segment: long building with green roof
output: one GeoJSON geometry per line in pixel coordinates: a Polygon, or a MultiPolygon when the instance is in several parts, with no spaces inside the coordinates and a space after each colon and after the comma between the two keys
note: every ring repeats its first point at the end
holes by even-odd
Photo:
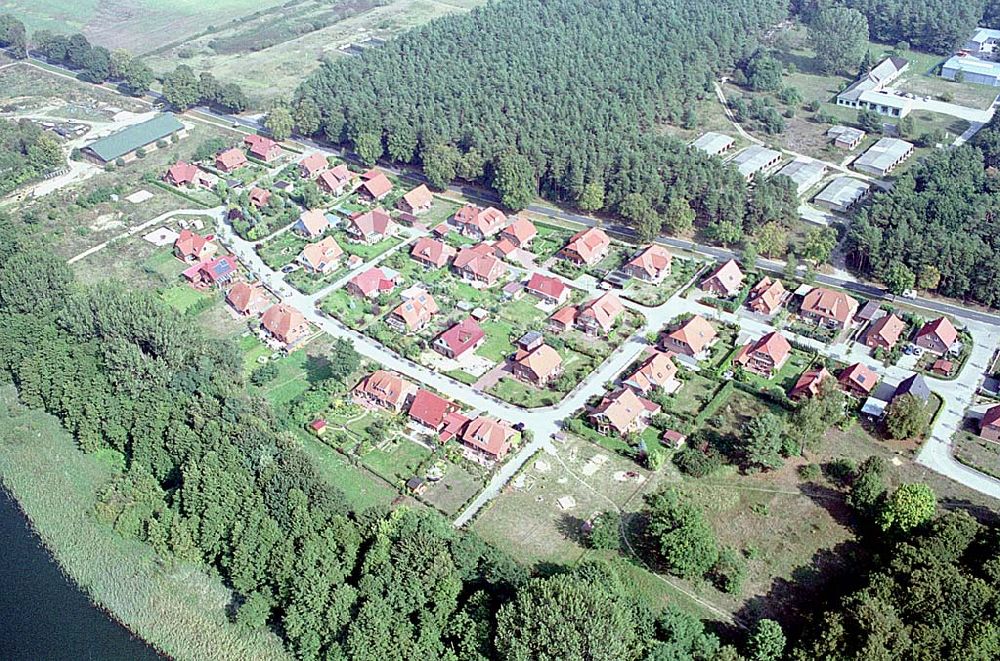
{"type": "Polygon", "coordinates": [[[154,149],[157,142],[183,133],[185,127],[172,113],[163,113],[147,121],[133,125],[95,141],[83,149],[86,154],[102,163],[112,162],[120,158],[127,162],[133,160],[140,148],[147,150],[154,149]]]}

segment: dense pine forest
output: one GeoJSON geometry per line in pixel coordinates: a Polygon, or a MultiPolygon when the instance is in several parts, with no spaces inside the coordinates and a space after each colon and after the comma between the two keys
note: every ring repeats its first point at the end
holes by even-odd
{"type": "Polygon", "coordinates": [[[691,154],[681,142],[655,134],[657,123],[691,121],[697,100],[712,94],[712,80],[755,50],[757,35],[786,17],[786,3],[776,0],[726,0],[710,3],[675,0],[599,0],[583,3],[573,0],[502,0],[465,15],[441,19],[411,31],[360,58],[327,64],[300,87],[298,103],[301,117],[315,104],[323,118],[321,128],[333,141],[349,143],[364,160],[373,161],[384,154],[397,163],[420,162],[433,183],[440,187],[456,176],[492,185],[509,207],[523,206],[538,190],[550,198],[578,204],[581,208],[617,210],[639,224],[651,213],[688,213],[680,205],[689,203],[704,223],[741,220],[747,190],[737,174],[716,161],[691,154]]]}
{"type": "Polygon", "coordinates": [[[1000,250],[1000,179],[997,168],[1000,164],[1000,127],[994,119],[972,142],[955,149],[936,152],[897,180],[891,192],[876,194],[870,207],[864,208],[852,224],[847,237],[849,256],[862,272],[883,281],[895,292],[915,286],[991,306],[1000,305],[1000,271],[995,264],[1000,250]]]}

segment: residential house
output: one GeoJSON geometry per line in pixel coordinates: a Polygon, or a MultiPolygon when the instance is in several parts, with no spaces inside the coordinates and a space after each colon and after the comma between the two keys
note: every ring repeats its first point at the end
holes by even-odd
{"type": "Polygon", "coordinates": [[[831,328],[843,329],[849,326],[852,322],[859,306],[858,301],[845,293],[840,291],[817,287],[808,292],[804,298],[800,310],[800,316],[831,328]]]}
{"type": "Polygon", "coordinates": [[[393,189],[393,185],[384,173],[380,172],[370,175],[374,171],[370,171],[363,176],[363,181],[359,189],[359,196],[364,200],[370,202],[382,201],[393,189]]]}
{"type": "Polygon", "coordinates": [[[520,281],[512,281],[505,284],[501,291],[503,300],[520,300],[524,295],[524,287],[520,281]]]}
{"type": "Polygon", "coordinates": [[[275,141],[267,137],[254,134],[244,136],[244,145],[248,148],[250,156],[258,160],[266,162],[270,162],[280,157],[282,152],[281,146],[275,141]]]}
{"type": "Polygon", "coordinates": [[[303,178],[311,179],[328,168],[328,159],[322,152],[315,152],[301,159],[298,165],[299,173],[303,178]]]}
{"type": "Polygon", "coordinates": [[[452,268],[465,280],[484,283],[488,286],[495,284],[507,271],[507,266],[493,254],[492,247],[484,243],[460,249],[452,262],[452,268]]]}
{"type": "Polygon", "coordinates": [[[482,345],[486,337],[484,332],[475,319],[470,316],[453,325],[436,337],[431,345],[434,350],[447,358],[458,359],[466,353],[475,350],[482,345]]]}
{"type": "Polygon", "coordinates": [[[872,370],[866,366],[860,363],[855,363],[842,370],[838,378],[838,380],[842,387],[852,394],[859,397],[867,397],[875,387],[879,380],[878,375],[872,370]]]}
{"type": "Polygon", "coordinates": [[[532,241],[537,235],[537,230],[534,224],[529,220],[524,218],[516,217],[513,222],[502,230],[499,236],[501,241],[505,240],[517,247],[523,249],[528,249],[532,241]]]}
{"type": "Polygon", "coordinates": [[[391,292],[395,286],[395,281],[391,278],[380,268],[374,267],[356,275],[347,283],[346,288],[348,293],[359,298],[374,299],[378,298],[381,294],[391,292]]]}
{"type": "Polygon", "coordinates": [[[404,212],[415,215],[419,215],[429,211],[433,204],[433,196],[431,192],[425,184],[421,184],[403,195],[397,202],[397,208],[404,212]]]}
{"type": "Polygon", "coordinates": [[[182,229],[174,243],[174,253],[177,258],[186,263],[197,263],[211,258],[218,250],[217,246],[211,242],[211,237],[204,237],[187,229],[182,229]]]}
{"type": "Polygon", "coordinates": [[[668,393],[673,393],[681,386],[681,382],[677,379],[678,368],[673,361],[673,353],[651,350],[647,357],[638,368],[622,381],[622,384],[630,388],[639,394],[647,394],[651,391],[658,388],[668,393]]]}
{"type": "Polygon", "coordinates": [[[504,239],[498,240],[491,244],[492,251],[497,258],[503,260],[507,258],[519,248],[505,237],[504,239]]]}
{"type": "Polygon", "coordinates": [[[563,281],[556,277],[548,276],[534,271],[525,288],[528,293],[538,298],[546,303],[554,305],[560,305],[566,301],[570,294],[570,290],[563,281]]]}
{"type": "Polygon", "coordinates": [[[317,179],[317,183],[320,189],[334,196],[339,197],[352,188],[353,185],[357,178],[348,168],[346,164],[341,164],[321,172],[317,179]]]}
{"type": "Polygon", "coordinates": [[[865,334],[864,344],[871,348],[881,348],[886,350],[890,350],[896,345],[906,328],[906,323],[894,314],[889,314],[879,318],[872,323],[865,334]]]}
{"type": "Polygon", "coordinates": [[[676,430],[672,429],[666,429],[660,437],[661,444],[668,448],[678,449],[682,448],[686,442],[687,436],[676,430]]]}
{"type": "Polygon", "coordinates": [[[368,407],[377,407],[397,413],[403,412],[417,394],[417,386],[397,374],[384,370],[376,370],[362,379],[355,387],[352,392],[354,400],[360,405],[368,407]]]}
{"type": "Polygon", "coordinates": [[[483,208],[473,205],[466,205],[459,209],[450,219],[450,223],[463,235],[481,241],[494,235],[506,224],[507,218],[500,210],[493,207],[483,208]]]}
{"type": "Polygon", "coordinates": [[[980,430],[979,434],[981,437],[994,442],[1000,442],[1000,405],[995,405],[987,410],[980,422],[980,430]]]}
{"type": "Polygon", "coordinates": [[[625,436],[630,434],[639,432],[647,426],[650,418],[660,411],[660,406],[648,400],[637,395],[630,388],[622,388],[602,398],[601,402],[590,411],[589,418],[599,433],[609,435],[625,436]]]}
{"type": "Polygon", "coordinates": [[[269,302],[262,288],[258,285],[241,282],[237,282],[228,291],[226,297],[227,303],[240,315],[249,317],[261,314],[267,307],[269,302]]]}
{"type": "Polygon", "coordinates": [[[416,393],[409,407],[408,414],[411,420],[425,428],[438,432],[444,428],[446,417],[458,409],[458,405],[420,387],[416,393]]]}
{"type": "Polygon", "coordinates": [[[529,350],[519,349],[513,357],[512,371],[515,377],[540,387],[545,386],[560,375],[563,370],[562,359],[558,352],[552,347],[543,343],[529,350]]]}
{"type": "Polygon", "coordinates": [[[665,276],[670,274],[671,270],[672,255],[667,249],[655,244],[644,249],[627,262],[622,269],[627,275],[649,283],[660,283],[665,276]]]}
{"type": "Polygon", "coordinates": [[[608,254],[611,242],[607,234],[600,228],[592,227],[577,233],[572,236],[567,244],[559,251],[559,256],[576,264],[593,265],[604,259],[608,254]]]}
{"type": "Polygon", "coordinates": [[[780,310],[788,297],[788,293],[779,279],[773,279],[766,276],[751,289],[746,305],[749,309],[761,315],[771,316],[780,310]]]}
{"type": "Polygon", "coordinates": [[[700,288],[721,298],[729,298],[737,295],[741,291],[745,277],[736,261],[731,259],[720,265],[700,283],[700,288]]]}
{"type": "Polygon", "coordinates": [[[459,438],[462,444],[488,459],[495,460],[502,460],[510,450],[513,437],[516,433],[507,424],[484,416],[480,416],[466,424],[459,438]]]}
{"type": "Polygon", "coordinates": [[[820,394],[823,382],[834,377],[824,366],[807,369],[798,379],[788,394],[790,399],[794,400],[798,400],[815,397],[820,394]]]}
{"type": "Polygon", "coordinates": [[[391,218],[389,213],[384,208],[377,208],[367,212],[357,212],[350,215],[346,222],[346,232],[350,241],[370,245],[396,235],[398,231],[398,226],[391,218]]]}
{"type": "Polygon", "coordinates": [[[247,164],[247,158],[243,151],[234,147],[225,150],[217,154],[215,161],[215,168],[225,173],[231,173],[247,164]]]}
{"type": "Polygon", "coordinates": [[[328,217],[321,210],[307,210],[302,213],[294,225],[292,230],[309,239],[314,239],[320,237],[330,228],[331,224],[328,217]]]}
{"type": "Polygon", "coordinates": [[[439,312],[437,304],[431,295],[422,289],[411,289],[402,303],[395,308],[386,319],[386,323],[400,332],[411,333],[421,330],[427,326],[433,316],[439,312]]]}
{"type": "Polygon", "coordinates": [[[212,285],[221,287],[233,280],[238,274],[239,263],[235,255],[225,255],[197,263],[182,272],[183,276],[194,284],[212,285]]]}
{"type": "Polygon", "coordinates": [[[717,333],[709,322],[703,316],[697,315],[685,321],[676,329],[667,334],[663,342],[664,346],[668,349],[692,357],[697,357],[710,347],[717,337],[717,333]]]}
{"type": "Polygon", "coordinates": [[[199,169],[196,165],[182,161],[178,161],[173,165],[169,167],[164,177],[166,182],[177,187],[189,185],[194,183],[195,176],[199,169]]]}
{"type": "Polygon", "coordinates": [[[785,364],[791,353],[791,345],[779,332],[770,332],[755,341],[744,346],[734,359],[735,363],[740,365],[745,369],[769,379],[785,364]]]}
{"type": "Polygon", "coordinates": [[[599,297],[581,305],[575,319],[575,324],[582,330],[591,334],[596,334],[600,332],[607,333],[612,329],[619,316],[623,313],[625,308],[618,296],[611,292],[607,292],[599,297]]]}
{"type": "Polygon", "coordinates": [[[909,395],[914,397],[922,404],[927,404],[931,394],[929,387],[923,376],[919,374],[913,374],[898,385],[895,390],[890,401],[892,401],[904,395],[909,395]]]}
{"type": "Polygon", "coordinates": [[[271,193],[264,189],[255,186],[251,190],[248,196],[248,201],[258,209],[262,208],[267,205],[271,197],[271,193]]]}
{"type": "Polygon", "coordinates": [[[573,326],[579,310],[574,306],[567,306],[558,310],[549,317],[547,321],[549,326],[555,331],[562,332],[573,326]]]}
{"type": "Polygon", "coordinates": [[[439,268],[446,266],[456,253],[456,249],[450,245],[438,240],[427,237],[420,237],[414,244],[411,250],[410,254],[412,258],[428,267],[439,268]]]}
{"type": "Polygon", "coordinates": [[[328,236],[314,243],[307,244],[302,250],[296,261],[309,271],[318,274],[327,274],[336,270],[344,254],[343,250],[333,237],[328,236]]]}
{"type": "Polygon", "coordinates": [[[926,323],[917,333],[914,340],[915,344],[932,353],[939,355],[946,355],[955,344],[958,338],[957,329],[947,317],[941,317],[933,321],[926,323]]]}
{"type": "Polygon", "coordinates": [[[294,308],[284,304],[276,304],[267,309],[261,320],[261,328],[274,339],[289,348],[295,345],[309,335],[309,325],[301,313],[294,308]]]}

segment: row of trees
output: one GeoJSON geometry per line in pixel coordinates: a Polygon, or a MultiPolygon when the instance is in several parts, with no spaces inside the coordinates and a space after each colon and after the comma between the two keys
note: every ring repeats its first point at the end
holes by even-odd
{"type": "Polygon", "coordinates": [[[120,81],[122,88],[128,93],[139,97],[147,91],[155,79],[152,70],[141,60],[134,57],[126,49],[118,49],[112,52],[103,47],[90,44],[86,37],[79,33],[68,36],[41,30],[33,34],[33,46],[50,62],[63,65],[79,71],[81,79],[94,83],[103,83],[109,80],[120,81]]]}
{"type": "Polygon", "coordinates": [[[366,163],[385,156],[400,163],[419,162],[436,188],[458,178],[491,185],[507,207],[520,208],[537,193],[588,211],[611,210],[636,225],[658,230],[662,224],[689,223],[689,216],[706,225],[724,221],[741,223],[747,188],[737,173],[717,161],[690,153],[682,142],[648,131],[661,121],[680,122],[712,91],[712,79],[756,49],[755,35],[785,16],[785,4],[769,0],[727,0],[717,7],[668,1],[602,0],[595,2],[507,0],[418,28],[354,60],[327,63],[300,87],[293,108],[309,125],[297,128],[307,134],[321,131],[334,142],[349,144],[366,163]],[[516,26],[518,40],[508,38],[516,26]]]}
{"type": "Polygon", "coordinates": [[[8,193],[24,183],[38,178],[65,164],[65,159],[56,139],[37,125],[27,120],[14,121],[0,120],[0,196],[8,193]]]}
{"type": "Polygon", "coordinates": [[[851,263],[864,273],[884,282],[896,291],[914,287],[934,289],[948,296],[975,301],[991,306],[1000,305],[1000,271],[994,267],[996,255],[1000,249],[1000,189],[995,168],[1000,162],[1000,130],[994,120],[972,142],[951,150],[936,152],[897,179],[891,191],[876,193],[871,204],[860,211],[847,233],[846,245],[851,263]]]}
{"type": "Polygon", "coordinates": [[[211,72],[203,72],[197,76],[189,66],[182,64],[164,76],[162,87],[163,96],[172,106],[183,111],[200,104],[218,107],[228,112],[237,113],[246,110],[249,106],[249,100],[240,86],[235,83],[220,83],[211,72]]]}

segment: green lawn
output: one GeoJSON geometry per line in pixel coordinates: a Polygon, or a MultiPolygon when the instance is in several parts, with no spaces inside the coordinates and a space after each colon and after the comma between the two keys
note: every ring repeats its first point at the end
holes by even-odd
{"type": "Polygon", "coordinates": [[[496,362],[500,362],[513,352],[513,347],[509,339],[515,328],[510,324],[502,321],[491,320],[482,322],[481,327],[487,336],[484,342],[476,351],[477,354],[496,362]]]}
{"type": "Polygon", "coordinates": [[[432,452],[424,446],[407,439],[401,439],[389,446],[387,450],[373,449],[365,453],[361,458],[362,464],[387,481],[394,484],[401,484],[414,475],[420,464],[426,460],[432,452]]]}
{"type": "Polygon", "coordinates": [[[162,278],[164,282],[170,283],[175,282],[186,267],[183,263],[174,256],[172,248],[168,247],[164,247],[157,250],[142,263],[142,268],[148,272],[162,278]]]}
{"type": "Polygon", "coordinates": [[[244,372],[249,373],[259,365],[258,358],[270,356],[272,352],[255,334],[249,334],[241,337],[238,342],[238,346],[243,353],[244,372]]]}
{"type": "Polygon", "coordinates": [[[347,255],[357,255],[367,262],[383,254],[387,251],[402,243],[403,239],[399,237],[390,237],[370,245],[348,241],[346,232],[337,229],[333,234],[337,242],[347,255]]]}
{"type": "Polygon", "coordinates": [[[333,292],[323,299],[321,306],[323,310],[349,327],[353,329],[361,330],[375,318],[370,313],[370,303],[351,295],[346,290],[340,289],[333,292]]]}
{"type": "Polygon", "coordinates": [[[674,393],[667,397],[667,404],[662,407],[665,413],[675,415],[683,419],[693,419],[712,398],[719,387],[718,382],[696,373],[687,373],[686,378],[682,380],[682,386],[674,393]]]}
{"type": "Polygon", "coordinates": [[[312,294],[330,285],[347,274],[348,270],[346,266],[334,270],[326,274],[320,274],[304,269],[298,269],[286,275],[285,280],[288,284],[304,294],[312,294]]]}
{"type": "Polygon", "coordinates": [[[275,363],[278,367],[278,373],[276,377],[260,387],[261,393],[277,408],[285,407],[293,400],[307,390],[310,384],[308,377],[308,371],[310,355],[305,348],[301,348],[288,355],[278,359],[275,363]]]}
{"type": "Polygon", "coordinates": [[[540,389],[509,376],[505,376],[487,391],[503,400],[524,408],[533,408],[552,405],[562,398],[560,393],[547,389],[540,389]]]}
{"type": "Polygon", "coordinates": [[[460,369],[456,369],[445,372],[446,375],[462,383],[470,385],[474,383],[478,380],[478,377],[460,369]]]}
{"type": "Polygon", "coordinates": [[[313,458],[321,476],[326,482],[342,491],[346,496],[349,506],[356,511],[361,511],[374,506],[388,507],[398,493],[373,475],[368,474],[363,468],[353,466],[346,457],[309,434],[301,431],[298,435],[302,440],[304,450],[313,458]]]}
{"type": "Polygon", "coordinates": [[[212,294],[194,289],[194,288],[185,284],[180,284],[161,292],[160,296],[166,303],[180,312],[185,313],[193,307],[202,301],[211,298],[212,294]]]}
{"type": "Polygon", "coordinates": [[[499,316],[515,324],[523,326],[544,318],[546,314],[536,306],[538,301],[533,295],[526,295],[519,299],[505,302],[501,306],[499,312],[499,316]]]}
{"type": "Polygon", "coordinates": [[[634,278],[630,280],[622,293],[622,297],[643,305],[653,307],[662,305],[692,278],[700,265],[696,260],[675,258],[671,262],[671,272],[658,284],[647,283],[634,278]]]}

